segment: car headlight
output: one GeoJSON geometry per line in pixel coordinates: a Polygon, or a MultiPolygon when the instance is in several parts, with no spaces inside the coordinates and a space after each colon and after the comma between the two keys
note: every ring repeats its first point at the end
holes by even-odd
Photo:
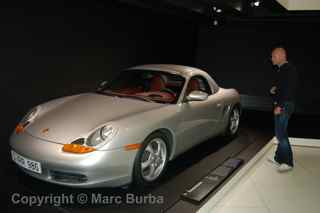
{"type": "Polygon", "coordinates": [[[17,134],[23,132],[26,126],[30,123],[34,121],[39,113],[40,109],[39,105],[38,107],[36,107],[30,110],[23,118],[17,126],[15,130],[17,134]]]}
{"type": "Polygon", "coordinates": [[[104,142],[108,142],[109,141],[114,137],[117,132],[117,129],[110,125],[106,125],[98,129],[88,137],[88,139],[86,143],[89,146],[96,146],[104,142]]]}

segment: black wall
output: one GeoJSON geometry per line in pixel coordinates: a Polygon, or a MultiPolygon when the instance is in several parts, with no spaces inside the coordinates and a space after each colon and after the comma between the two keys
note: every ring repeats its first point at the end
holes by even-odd
{"type": "MultiPolygon", "coordinates": [[[[256,96],[260,98],[268,97],[268,91],[273,77],[269,60],[271,47],[276,43],[284,41],[289,50],[289,58],[297,67],[301,75],[301,88],[299,102],[300,112],[319,112],[318,107],[320,103],[320,90],[317,73],[320,69],[319,50],[320,26],[319,21],[255,21],[238,21],[227,23],[217,27],[202,25],[198,30],[198,24],[190,18],[186,19],[176,15],[152,11],[148,9],[141,9],[112,1],[95,0],[77,1],[60,1],[45,1],[5,2],[0,5],[0,70],[2,103],[1,107],[5,110],[2,116],[4,127],[1,133],[6,140],[18,121],[31,107],[56,97],[94,90],[98,83],[104,79],[110,79],[121,69],[138,64],[155,63],[169,63],[189,65],[194,65],[209,71],[222,87],[235,87],[242,94],[252,97],[256,96]]],[[[258,105],[262,103],[260,99],[255,100],[258,105]]]]}
{"type": "MultiPolygon", "coordinates": [[[[265,107],[265,101],[269,96],[268,92],[271,86],[274,72],[273,71],[270,59],[270,51],[273,46],[279,43],[283,44],[287,47],[289,59],[297,68],[300,74],[300,90],[298,96],[298,111],[302,113],[320,113],[318,109],[320,105],[320,89],[318,75],[320,68],[319,52],[320,48],[320,21],[295,21],[277,20],[271,21],[262,20],[258,21],[236,21],[216,27],[211,27],[207,25],[202,26],[199,35],[196,63],[198,67],[202,68],[210,72],[220,85],[224,87],[235,87],[245,98],[250,99],[252,103],[257,109],[265,107]]],[[[249,103],[249,100],[244,100],[249,103]]]]}
{"type": "MultiPolygon", "coordinates": [[[[177,16],[153,12],[147,9],[131,8],[130,6],[109,1],[88,1],[43,1],[39,2],[27,1],[20,3],[13,1],[8,3],[13,5],[0,5],[0,76],[1,82],[0,86],[1,96],[1,141],[8,145],[9,137],[15,126],[27,111],[32,107],[54,98],[84,92],[93,91],[102,80],[108,80],[122,69],[134,65],[152,63],[169,63],[193,65],[194,61],[194,44],[196,33],[196,26],[193,22],[177,16]]],[[[9,160],[9,145],[2,149],[0,156],[9,160]]]]}
{"type": "Polygon", "coordinates": [[[132,8],[128,5],[116,3],[112,1],[67,1],[63,2],[57,1],[44,1],[40,2],[28,1],[24,3],[12,3],[13,5],[2,6],[0,13],[1,25],[0,74],[2,82],[1,89],[7,107],[10,108],[8,120],[14,125],[17,121],[30,107],[56,97],[93,90],[101,80],[111,78],[121,69],[138,64],[155,63],[170,63],[192,65],[194,57],[193,50],[196,32],[196,26],[193,22],[177,16],[153,12],[147,9],[132,8]]]}

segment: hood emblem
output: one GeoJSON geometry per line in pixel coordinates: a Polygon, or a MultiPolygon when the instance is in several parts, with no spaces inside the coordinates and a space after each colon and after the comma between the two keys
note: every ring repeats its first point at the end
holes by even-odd
{"type": "Polygon", "coordinates": [[[49,132],[49,128],[46,128],[42,130],[42,133],[45,134],[49,132]]]}

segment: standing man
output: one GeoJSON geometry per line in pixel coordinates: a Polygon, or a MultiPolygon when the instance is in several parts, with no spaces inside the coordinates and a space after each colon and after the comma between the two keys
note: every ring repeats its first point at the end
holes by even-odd
{"type": "Polygon", "coordinates": [[[271,58],[273,65],[277,66],[276,80],[270,91],[273,97],[274,105],[275,134],[275,135],[279,143],[278,144],[274,157],[267,159],[271,162],[277,165],[277,170],[280,172],[290,171],[293,167],[293,155],[287,132],[287,128],[289,119],[293,112],[295,107],[295,103],[296,93],[298,81],[298,74],[295,68],[292,64],[287,61],[287,53],[284,47],[277,47],[272,50],[271,58]]]}

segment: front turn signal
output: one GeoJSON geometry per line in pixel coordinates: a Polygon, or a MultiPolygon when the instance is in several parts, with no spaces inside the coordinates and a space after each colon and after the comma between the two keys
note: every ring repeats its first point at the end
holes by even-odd
{"type": "Polygon", "coordinates": [[[92,152],[96,150],[95,148],[81,145],[79,144],[66,144],[64,145],[62,150],[65,152],[73,153],[77,153],[79,154],[92,152]]]}
{"type": "Polygon", "coordinates": [[[22,124],[18,124],[15,129],[16,134],[19,134],[23,132],[24,130],[24,126],[22,124]]]}
{"type": "Polygon", "coordinates": [[[141,146],[142,145],[138,143],[136,144],[131,144],[127,145],[124,147],[125,151],[136,150],[138,150],[141,146]]]}

